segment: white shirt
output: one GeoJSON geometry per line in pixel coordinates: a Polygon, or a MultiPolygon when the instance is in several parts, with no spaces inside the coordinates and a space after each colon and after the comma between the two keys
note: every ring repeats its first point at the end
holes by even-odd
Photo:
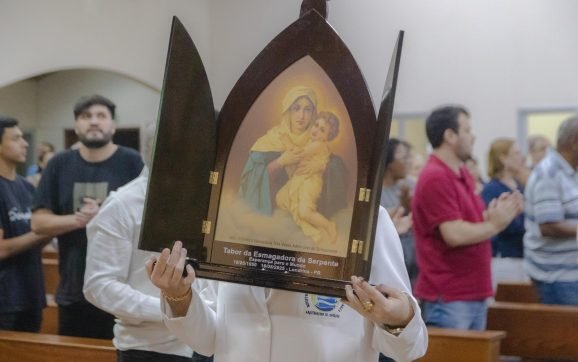
{"type": "Polygon", "coordinates": [[[106,200],[99,212],[87,227],[88,247],[83,291],[86,299],[96,306],[116,316],[113,343],[118,350],[135,349],[191,357],[193,352],[190,348],[176,339],[163,324],[160,309],[160,291],[150,282],[145,269],[145,263],[153,253],[138,249],[138,244],[148,176],[146,168],[140,176],[111,194],[106,200]]]}
{"type": "MultiPolygon", "coordinates": [[[[260,362],[329,361],[358,362],[377,361],[380,351],[399,362],[413,360],[424,355],[427,348],[427,331],[415,299],[410,298],[416,315],[398,337],[390,334],[342,303],[338,298],[325,300],[322,310],[317,307],[318,295],[308,294],[221,282],[208,282],[199,280],[198,291],[193,290],[193,299],[185,317],[173,318],[169,307],[163,300],[161,305],[167,327],[181,340],[203,355],[214,355],[215,362],[243,361],[260,362]]],[[[383,284],[411,293],[409,279],[405,268],[400,241],[394,226],[386,211],[380,208],[373,258],[370,283],[383,284]]]]}

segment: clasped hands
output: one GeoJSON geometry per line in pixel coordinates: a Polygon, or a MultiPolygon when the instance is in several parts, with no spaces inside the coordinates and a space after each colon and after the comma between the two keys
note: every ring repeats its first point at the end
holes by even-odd
{"type": "Polygon", "coordinates": [[[83,205],[74,213],[76,221],[80,227],[85,227],[99,211],[100,207],[101,200],[89,197],[83,197],[83,205]]]}

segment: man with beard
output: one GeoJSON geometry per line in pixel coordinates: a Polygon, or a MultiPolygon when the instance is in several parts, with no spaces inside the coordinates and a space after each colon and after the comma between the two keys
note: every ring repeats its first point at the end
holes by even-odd
{"type": "Polygon", "coordinates": [[[427,324],[435,327],[480,330],[485,328],[488,298],[493,295],[491,279],[491,243],[489,239],[505,229],[523,209],[523,198],[519,192],[505,193],[490,203],[484,214],[484,201],[475,192],[475,181],[463,164],[471,155],[474,141],[469,114],[463,107],[448,106],[434,110],[426,121],[426,131],[428,139],[434,149],[419,177],[412,202],[417,257],[419,273],[414,294],[423,301],[424,318],[427,324]]]}
{"type": "Polygon", "coordinates": [[[86,262],[87,242],[85,226],[98,212],[101,204],[109,193],[137,177],[143,168],[143,162],[138,152],[115,144],[111,141],[116,129],[114,118],[116,105],[108,99],[99,95],[81,98],[74,107],[75,131],[81,143],[78,149],[64,151],[53,158],[44,172],[35,196],[32,223],[32,230],[41,234],[58,235],[60,281],[55,298],[59,308],[59,335],[112,339],[113,334],[114,317],[89,304],[83,296],[83,280],[86,262]]]}

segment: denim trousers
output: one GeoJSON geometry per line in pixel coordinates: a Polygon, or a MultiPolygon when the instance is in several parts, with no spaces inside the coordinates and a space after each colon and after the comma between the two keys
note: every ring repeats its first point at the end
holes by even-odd
{"type": "Polygon", "coordinates": [[[578,281],[570,282],[557,282],[549,283],[533,280],[534,285],[536,286],[540,297],[540,301],[545,304],[574,305],[578,305],[578,281]]]}
{"type": "Polygon", "coordinates": [[[477,330],[484,330],[486,326],[486,322],[488,305],[488,299],[484,299],[477,301],[459,301],[445,302],[440,300],[433,302],[424,301],[423,306],[423,315],[426,325],[434,327],[458,329],[477,330]]]}

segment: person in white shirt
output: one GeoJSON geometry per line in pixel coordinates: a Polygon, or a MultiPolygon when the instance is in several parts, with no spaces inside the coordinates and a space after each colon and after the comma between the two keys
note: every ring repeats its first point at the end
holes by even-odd
{"type": "Polygon", "coordinates": [[[152,256],[146,264],[150,279],[162,291],[161,307],[166,325],[175,336],[201,354],[213,355],[216,362],[242,361],[263,362],[283,362],[306,361],[358,362],[377,361],[380,352],[398,361],[411,361],[424,355],[427,348],[427,330],[416,301],[410,294],[410,283],[404,264],[399,238],[387,211],[380,207],[370,280],[369,283],[358,277],[352,277],[352,285],[346,287],[347,300],[232,283],[196,280],[194,270],[190,265],[186,265],[187,277],[182,277],[185,267],[186,251],[178,240],[171,250],[165,248],[159,257],[152,256]]]}
{"type": "MultiPolygon", "coordinates": [[[[87,234],[88,244],[83,292],[89,302],[115,316],[114,337],[113,341],[119,361],[210,361],[211,359],[193,353],[192,349],[176,339],[163,323],[160,307],[159,291],[148,279],[144,265],[153,253],[137,249],[138,245],[148,179],[148,170],[146,165],[140,176],[111,194],[101,207],[100,211],[87,226],[87,234]]],[[[150,157],[154,126],[150,124],[144,132],[148,135],[145,145],[145,163],[150,157]]]]}

